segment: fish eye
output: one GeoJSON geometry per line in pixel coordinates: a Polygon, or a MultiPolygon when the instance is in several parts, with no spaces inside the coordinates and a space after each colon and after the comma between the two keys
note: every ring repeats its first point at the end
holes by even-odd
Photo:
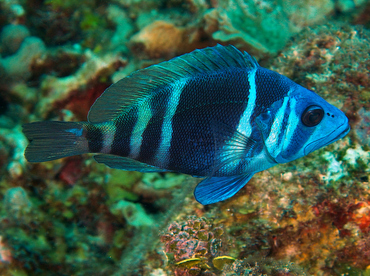
{"type": "Polygon", "coordinates": [[[319,124],[323,118],[324,114],[324,112],[322,108],[318,106],[312,105],[313,106],[308,106],[304,111],[301,117],[302,122],[305,126],[310,127],[311,127],[315,126],[319,124]]]}

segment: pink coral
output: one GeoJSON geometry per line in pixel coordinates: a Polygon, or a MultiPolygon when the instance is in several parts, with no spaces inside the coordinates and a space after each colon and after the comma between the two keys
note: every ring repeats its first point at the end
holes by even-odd
{"type": "Polygon", "coordinates": [[[193,258],[197,258],[202,260],[199,264],[179,266],[176,266],[174,271],[176,275],[191,275],[192,271],[200,271],[201,269],[210,268],[213,258],[225,254],[227,249],[223,227],[215,227],[212,222],[204,218],[197,218],[194,216],[188,218],[188,220],[183,223],[179,223],[175,222],[170,225],[168,229],[168,233],[163,235],[161,239],[165,246],[165,250],[168,256],[173,256],[175,262],[179,262],[193,258]]]}
{"type": "Polygon", "coordinates": [[[0,235],[0,263],[10,263],[12,260],[12,255],[10,250],[7,246],[2,240],[2,238],[0,235]]]}

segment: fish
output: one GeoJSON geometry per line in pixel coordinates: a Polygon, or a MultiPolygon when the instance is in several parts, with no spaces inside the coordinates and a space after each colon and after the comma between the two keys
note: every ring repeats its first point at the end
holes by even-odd
{"type": "Polygon", "coordinates": [[[41,162],[88,153],[95,153],[94,160],[115,169],[144,172],[177,172],[204,179],[195,187],[194,194],[195,198],[199,203],[206,205],[226,200],[234,195],[247,184],[254,174],[281,163],[286,163],[307,155],[316,150],[343,138],[350,130],[348,119],[342,111],[330,104],[314,92],[303,87],[283,75],[260,66],[256,60],[246,52],[242,52],[231,45],[225,46],[219,45],[200,49],[136,71],[108,87],[94,103],[89,111],[86,122],[70,122],[52,121],[34,122],[23,125],[23,132],[30,142],[25,151],[25,158],[30,162],[41,162]]]}

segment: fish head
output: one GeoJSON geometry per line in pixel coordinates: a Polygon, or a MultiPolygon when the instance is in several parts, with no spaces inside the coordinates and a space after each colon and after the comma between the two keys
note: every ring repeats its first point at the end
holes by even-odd
{"type": "Polygon", "coordinates": [[[289,96],[289,104],[290,108],[287,117],[284,136],[280,153],[275,158],[276,162],[283,163],[288,162],[304,156],[314,151],[332,143],[344,137],[350,130],[348,119],[344,113],[336,107],[326,101],[314,92],[299,86],[291,92],[289,96]]]}

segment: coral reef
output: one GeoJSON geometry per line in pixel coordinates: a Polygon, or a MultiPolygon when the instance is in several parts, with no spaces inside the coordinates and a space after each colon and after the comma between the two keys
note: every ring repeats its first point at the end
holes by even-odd
{"type": "Polygon", "coordinates": [[[370,123],[369,42],[369,0],[287,1],[227,0],[159,0],[65,1],[8,0],[0,2],[0,264],[1,275],[169,275],[367,275],[369,262],[370,203],[368,199],[370,149],[369,144],[370,123]],[[344,111],[349,118],[352,130],[347,137],[306,157],[260,173],[232,199],[205,207],[196,202],[192,194],[198,179],[172,173],[142,173],[113,170],[95,163],[89,155],[69,158],[38,164],[27,163],[23,156],[27,141],[20,129],[23,123],[40,120],[85,120],[90,106],[110,84],[138,69],[195,49],[218,44],[232,44],[256,56],[262,66],[281,73],[315,92],[344,111]],[[352,26],[354,22],[365,26],[352,26]]]}
{"type": "Polygon", "coordinates": [[[330,0],[320,1],[303,1],[297,2],[287,1],[260,1],[238,0],[229,0],[227,1],[219,1],[218,5],[212,10],[208,12],[206,22],[210,25],[216,25],[213,27],[207,25],[206,29],[211,30],[213,39],[227,43],[231,43],[238,47],[247,49],[250,53],[258,56],[262,54],[272,54],[276,53],[284,47],[292,35],[296,34],[305,26],[314,24],[321,21],[334,10],[334,2],[330,0]]]}
{"type": "Polygon", "coordinates": [[[0,40],[1,40],[1,51],[2,55],[10,55],[15,53],[20,47],[24,39],[30,36],[30,33],[28,29],[23,25],[17,25],[11,24],[3,27],[0,40]]]}
{"type": "MultiPolygon", "coordinates": [[[[298,35],[293,43],[292,41],[287,51],[283,51],[273,63],[270,68],[288,76],[302,85],[315,91],[325,99],[342,109],[351,119],[350,123],[356,131],[356,135],[363,138],[368,129],[365,112],[370,108],[369,103],[369,89],[370,81],[368,73],[370,69],[370,56],[368,52],[363,50],[370,47],[370,32],[360,26],[352,27],[334,24],[335,25],[325,25],[312,29],[307,29],[298,35]],[[360,111],[362,116],[358,116],[360,111]],[[295,70],[291,70],[292,66],[295,70]]],[[[367,145],[365,138],[357,141],[363,145],[367,145]]]]}
{"type": "Polygon", "coordinates": [[[141,57],[144,53],[148,57],[152,59],[161,57],[170,58],[180,54],[194,50],[200,45],[201,34],[199,29],[193,28],[183,28],[174,26],[174,24],[163,21],[156,21],[142,29],[139,33],[135,34],[130,40],[131,50],[135,53],[140,53],[141,57]]]}
{"type": "Polygon", "coordinates": [[[30,221],[31,219],[29,216],[31,212],[32,204],[30,200],[27,195],[26,191],[21,187],[15,187],[7,190],[5,194],[4,193],[3,206],[4,210],[7,214],[8,219],[15,222],[20,222],[25,223],[30,221]]]}
{"type": "Polygon", "coordinates": [[[118,54],[112,53],[108,53],[104,55],[97,55],[89,51],[84,52],[85,61],[81,67],[72,75],[61,77],[57,77],[50,75],[44,78],[40,85],[43,96],[41,100],[37,103],[36,112],[44,117],[49,115],[56,107],[60,109],[63,107],[76,113],[82,120],[86,119],[87,113],[93,103],[100,94],[109,86],[104,79],[113,72],[126,63],[118,54]]]}
{"type": "Polygon", "coordinates": [[[39,38],[30,36],[28,29],[23,26],[12,25],[8,25],[3,28],[1,35],[2,47],[2,52],[5,54],[12,54],[0,59],[0,72],[2,76],[0,80],[0,85],[3,85],[16,82],[28,80],[31,76],[31,66],[34,61],[45,53],[46,49],[43,41],[39,38]]]}
{"type": "Polygon", "coordinates": [[[252,256],[248,258],[241,261],[239,259],[232,264],[227,266],[223,269],[222,276],[234,276],[238,275],[243,276],[252,276],[263,275],[280,276],[287,275],[292,276],[296,275],[302,276],[307,275],[302,269],[289,262],[278,261],[271,259],[265,258],[259,259],[252,256]]]}
{"type": "Polygon", "coordinates": [[[228,250],[227,239],[224,231],[222,227],[215,227],[212,222],[204,218],[191,217],[181,224],[176,222],[171,224],[168,228],[168,233],[162,235],[161,240],[164,244],[166,253],[170,263],[174,268],[175,275],[210,275],[212,274],[203,274],[208,271],[210,273],[211,265],[214,258],[225,254],[228,250]]]}
{"type": "Polygon", "coordinates": [[[136,226],[134,227],[150,226],[154,224],[154,220],[146,213],[144,209],[140,204],[129,202],[124,200],[120,200],[120,201],[113,205],[112,205],[110,210],[113,215],[119,216],[123,216],[129,225],[136,226]]]}

